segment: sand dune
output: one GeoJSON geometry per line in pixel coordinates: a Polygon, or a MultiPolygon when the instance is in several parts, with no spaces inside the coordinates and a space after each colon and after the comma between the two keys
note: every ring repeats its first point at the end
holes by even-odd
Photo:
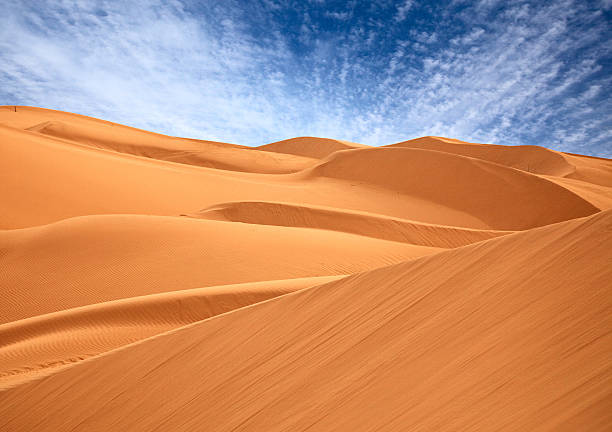
{"type": "Polygon", "coordinates": [[[609,187],[612,187],[612,160],[600,158],[577,155],[565,154],[565,157],[576,167],[576,171],[568,177],[586,182],[609,187]]]}
{"type": "Polygon", "coordinates": [[[95,214],[137,214],[176,215],[191,213],[220,202],[241,201],[271,201],[324,206],[377,213],[412,220],[451,225],[456,222],[475,228],[489,228],[476,218],[432,203],[425,208],[423,200],[414,198],[398,199],[396,192],[380,190],[366,183],[356,184],[329,178],[308,178],[302,173],[287,175],[267,175],[220,170],[174,163],[72,144],[42,135],[36,136],[24,131],[0,125],[0,143],[3,155],[0,181],[7,186],[4,193],[6,205],[0,224],[0,228],[18,228],[44,224],[75,216],[95,214]],[[23,172],[34,172],[37,176],[24,176],[23,172]],[[39,179],[54,179],[48,183],[39,179]]]}
{"type": "Polygon", "coordinates": [[[500,231],[467,229],[448,226],[418,223],[400,219],[362,212],[350,211],[340,211],[331,207],[303,206],[284,203],[264,202],[235,202],[233,203],[223,203],[200,211],[190,216],[202,219],[249,223],[253,224],[323,229],[357,234],[370,237],[431,247],[450,248],[458,247],[510,233],[510,231],[500,231]]]}
{"type": "Polygon", "coordinates": [[[601,210],[607,210],[612,209],[612,187],[591,183],[570,178],[566,178],[549,176],[543,176],[547,179],[578,195],[601,210]]]}
{"type": "MultiPolygon", "coordinates": [[[[378,148],[336,152],[322,163],[307,171],[307,175],[337,178],[374,185],[403,194],[410,195],[478,219],[492,229],[513,230],[527,229],[595,213],[599,209],[573,192],[543,178],[488,162],[438,151],[404,148],[378,148]],[[375,170],[369,169],[373,164],[377,166],[375,170]]],[[[456,220],[463,226],[469,226],[469,220],[456,220]]]]}
{"type": "Polygon", "coordinates": [[[361,144],[341,140],[313,137],[296,137],[260,146],[256,149],[270,152],[300,156],[311,158],[322,159],[335,152],[341,150],[360,148],[367,148],[368,146],[361,144]]]}
{"type": "Polygon", "coordinates": [[[0,248],[3,252],[0,263],[3,269],[4,299],[0,306],[2,323],[75,307],[112,300],[156,293],[209,286],[316,276],[345,275],[437,252],[437,248],[387,241],[344,233],[309,229],[238,224],[185,218],[127,215],[109,215],[76,218],[41,227],[0,232],[0,248]]]}
{"type": "Polygon", "coordinates": [[[414,148],[440,151],[485,160],[532,173],[564,177],[570,175],[576,171],[576,167],[570,163],[563,154],[546,148],[532,145],[516,146],[508,146],[470,143],[456,140],[451,140],[441,137],[423,137],[387,146],[391,147],[414,148]]]}
{"type": "Polygon", "coordinates": [[[612,294],[609,286],[612,231],[612,212],[495,239],[407,263],[368,272],[231,313],[62,370],[44,380],[26,383],[0,395],[1,425],[12,430],[30,430],[41,425],[54,430],[128,429],[133,430],[209,428],[219,430],[338,430],[435,430],[576,430],[605,430],[612,420],[610,413],[612,372],[609,359],[612,294]]]}
{"type": "Polygon", "coordinates": [[[0,326],[0,381],[0,388],[12,386],[53,372],[57,369],[130,343],[236,309],[292,292],[341,278],[343,276],[330,276],[293,279],[211,287],[177,291],[105,302],[11,322],[0,326]]]}
{"type": "Polygon", "coordinates": [[[24,107],[18,107],[17,111],[0,110],[0,122],[31,132],[91,146],[150,158],[219,169],[261,173],[280,173],[295,172],[311,165],[313,161],[309,158],[289,157],[282,154],[274,155],[267,152],[261,152],[248,147],[218,142],[171,137],[100,120],[68,113],[24,107]]]}
{"type": "Polygon", "coordinates": [[[558,152],[541,147],[476,144],[443,137],[425,137],[377,148],[339,140],[311,137],[293,138],[256,147],[166,136],[76,114],[38,108],[0,106],[0,295],[0,431],[157,430],[348,430],[455,430],[603,431],[612,429],[612,160],[558,152]]]}
{"type": "MultiPolygon", "coordinates": [[[[95,214],[150,214],[174,216],[193,213],[218,203],[240,201],[266,201],[329,207],[353,211],[374,213],[417,222],[477,229],[510,230],[524,229],[594,213],[600,209],[589,200],[592,194],[582,198],[578,189],[569,189],[548,179],[487,162],[449,154],[415,149],[387,148],[349,150],[336,152],[316,165],[293,174],[267,174],[231,171],[184,164],[120,153],[0,125],[0,140],[3,157],[0,181],[7,186],[5,192],[6,209],[0,222],[0,228],[18,228],[44,224],[75,216],[95,214]],[[370,170],[372,162],[380,165],[378,169],[370,170]],[[34,172],[37,176],[24,176],[22,172],[34,172]],[[40,182],[40,178],[54,179],[52,182],[40,182]]],[[[604,163],[599,172],[606,172],[604,163]]]]}
{"type": "Polygon", "coordinates": [[[416,148],[440,151],[471,157],[492,162],[535,174],[571,178],[611,187],[612,169],[612,162],[605,159],[588,157],[558,152],[543,147],[532,145],[511,146],[470,143],[453,139],[429,136],[393,144],[388,147],[416,148]]]}

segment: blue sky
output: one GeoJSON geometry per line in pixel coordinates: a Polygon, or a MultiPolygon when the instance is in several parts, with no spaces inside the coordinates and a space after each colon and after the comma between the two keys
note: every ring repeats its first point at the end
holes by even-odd
{"type": "Polygon", "coordinates": [[[168,134],[256,145],[295,136],[314,135],[381,145],[425,135],[439,135],[480,142],[541,145],[565,151],[612,157],[612,28],[612,0],[503,1],[485,0],[338,2],[323,0],[200,1],[156,0],[139,1],[25,0],[6,2],[0,18],[0,104],[32,105],[75,112],[168,134]]]}

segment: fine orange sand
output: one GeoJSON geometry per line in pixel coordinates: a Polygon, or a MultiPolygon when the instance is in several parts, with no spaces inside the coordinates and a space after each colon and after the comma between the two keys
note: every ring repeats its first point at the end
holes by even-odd
{"type": "Polygon", "coordinates": [[[84,116],[39,108],[0,106],[0,292],[0,431],[104,431],[202,430],[219,431],[480,431],[484,430],[575,431],[612,431],[612,160],[551,151],[543,147],[476,144],[443,137],[425,137],[377,148],[339,140],[310,137],[294,138],[253,148],[234,144],[170,137],[84,116]]]}

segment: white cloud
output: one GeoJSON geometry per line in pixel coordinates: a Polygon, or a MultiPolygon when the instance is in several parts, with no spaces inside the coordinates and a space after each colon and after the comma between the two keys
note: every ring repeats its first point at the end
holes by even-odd
{"type": "MultiPolygon", "coordinates": [[[[349,33],[330,34],[322,31],[311,10],[298,10],[293,40],[271,20],[272,15],[287,9],[285,2],[270,0],[265,13],[266,30],[254,35],[249,26],[249,15],[259,11],[244,11],[236,5],[212,5],[194,13],[177,1],[150,0],[146,3],[72,2],[65,0],[34,8],[25,3],[12,3],[0,20],[0,102],[36,105],[81,113],[170,134],[256,145],[293,136],[314,135],[347,139],[374,145],[386,144],[422,135],[444,135],[468,140],[514,144],[538,144],[580,152],[585,144],[600,154],[612,156],[610,141],[611,109],[606,94],[612,83],[604,77],[590,78],[603,72],[597,58],[612,54],[610,45],[600,44],[604,23],[576,0],[543,7],[521,4],[507,8],[498,15],[478,18],[478,11],[469,8],[453,19],[468,28],[452,37],[442,31],[447,23],[440,23],[438,30],[414,28],[407,32],[389,27],[377,17],[358,22],[355,14],[349,33]],[[585,22],[580,31],[572,31],[570,24],[578,20],[585,22]],[[297,41],[306,47],[300,52],[290,46],[297,41]],[[595,43],[597,50],[584,51],[595,43]]],[[[389,20],[406,20],[413,1],[391,8],[389,20]]],[[[490,0],[477,7],[492,9],[490,0]]]]}
{"type": "Polygon", "coordinates": [[[345,21],[350,19],[352,15],[350,11],[336,12],[326,11],[325,14],[327,17],[343,21],[345,21]]]}
{"type": "Polygon", "coordinates": [[[604,9],[608,9],[612,8],[612,0],[600,0],[601,7],[604,9]]]}
{"type": "Polygon", "coordinates": [[[395,19],[396,22],[401,22],[405,20],[408,13],[413,7],[415,4],[415,0],[404,0],[397,8],[395,19]]]}
{"type": "Polygon", "coordinates": [[[13,19],[6,19],[0,46],[4,68],[3,86],[9,85],[19,99],[41,105],[96,115],[147,128],[214,139],[241,138],[241,134],[276,128],[274,120],[282,109],[283,99],[274,100],[274,96],[284,84],[278,65],[289,56],[282,40],[271,39],[264,45],[245,35],[229,17],[223,20],[219,29],[206,25],[182,10],[157,3],[143,9],[112,3],[106,4],[106,16],[98,16],[87,2],[83,7],[49,8],[42,24],[47,26],[42,33],[30,24],[30,18],[39,18],[34,11],[14,10],[13,19]],[[54,22],[54,28],[49,28],[49,22],[54,22]]]}
{"type": "Polygon", "coordinates": [[[451,40],[451,44],[457,44],[468,45],[472,44],[478,40],[485,32],[485,30],[481,28],[475,28],[469,33],[460,37],[455,38],[451,40]]]}

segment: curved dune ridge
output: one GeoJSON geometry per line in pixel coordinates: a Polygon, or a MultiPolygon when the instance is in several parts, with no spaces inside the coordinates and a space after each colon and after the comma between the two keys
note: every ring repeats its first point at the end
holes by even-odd
{"type": "Polygon", "coordinates": [[[323,229],[351,233],[375,238],[424,246],[446,248],[458,247],[510,233],[509,231],[477,230],[438,225],[419,223],[362,212],[339,210],[330,207],[302,206],[284,203],[264,202],[235,202],[221,204],[210,207],[188,216],[202,219],[249,223],[253,224],[323,229]]]}
{"type": "Polygon", "coordinates": [[[612,372],[610,365],[612,292],[609,285],[612,232],[612,212],[494,239],[406,263],[367,272],[224,315],[58,371],[44,380],[26,383],[0,394],[0,425],[11,430],[31,430],[41,426],[55,430],[113,429],[118,430],[191,430],[209,425],[216,430],[355,430],[497,430],[506,428],[522,430],[606,430],[612,421],[610,412],[612,372]],[[572,260],[563,259],[571,251],[572,260]]]}
{"type": "MultiPolygon", "coordinates": [[[[0,228],[18,228],[44,224],[80,215],[126,213],[176,216],[225,202],[244,201],[266,201],[329,207],[380,214],[386,216],[426,223],[477,229],[509,230],[524,229],[609,208],[610,188],[580,180],[579,184],[585,184],[596,189],[594,193],[578,187],[566,187],[553,179],[540,177],[483,161],[438,152],[427,157],[415,149],[364,149],[336,152],[317,165],[294,174],[265,175],[260,173],[231,171],[184,164],[111,151],[26,131],[12,126],[32,126],[22,119],[21,108],[16,111],[0,110],[0,139],[3,155],[3,168],[0,172],[0,180],[6,187],[4,193],[5,208],[0,228]],[[34,172],[37,176],[23,176],[23,172],[34,172]],[[507,197],[515,203],[511,206],[505,204],[507,197]],[[39,182],[41,178],[54,179],[50,182],[39,182]],[[377,169],[370,169],[373,163],[381,164],[377,169]],[[486,186],[490,179],[497,187],[486,186]],[[37,198],[24,201],[24,195],[37,198]],[[516,207],[526,203],[524,210],[516,207]]],[[[592,168],[601,176],[607,173],[609,161],[583,158],[598,167],[592,168]]],[[[33,110],[39,123],[45,120],[46,110],[33,110]]]]}
{"type": "Polygon", "coordinates": [[[570,163],[566,157],[561,153],[542,147],[530,145],[516,146],[509,146],[485,144],[478,144],[446,139],[442,137],[423,137],[387,146],[391,147],[412,148],[441,151],[489,161],[531,173],[564,177],[571,175],[576,171],[576,167],[570,163]]]}
{"type": "Polygon", "coordinates": [[[479,144],[441,137],[425,137],[377,148],[330,138],[298,137],[256,147],[166,136],[89,117],[41,108],[0,106],[0,295],[0,431],[159,430],[310,430],[459,430],[606,431],[612,429],[612,177],[612,160],[553,151],[543,147],[479,144]]]}
{"type": "Polygon", "coordinates": [[[77,122],[72,118],[59,121],[46,121],[28,128],[26,130],[52,137],[96,147],[149,158],[218,169],[259,173],[286,173],[295,172],[310,166],[313,162],[310,158],[288,157],[282,154],[274,155],[267,152],[261,152],[248,147],[209,141],[183,139],[148,133],[139,130],[116,125],[100,124],[81,120],[77,122]]]}
{"type": "Polygon", "coordinates": [[[224,222],[173,217],[130,215],[101,215],[75,218],[44,226],[18,230],[0,231],[0,249],[2,253],[4,297],[0,307],[1,323],[75,307],[124,298],[200,287],[316,276],[345,275],[437,252],[437,248],[381,240],[346,233],[299,228],[236,224],[224,222]]]}
{"type": "Polygon", "coordinates": [[[415,148],[440,151],[485,160],[531,173],[551,176],[573,178],[606,186],[612,186],[611,180],[612,176],[612,162],[605,159],[588,157],[557,152],[543,147],[532,145],[510,146],[472,143],[441,137],[428,136],[393,144],[386,147],[415,148]]]}
{"type": "Polygon", "coordinates": [[[485,161],[436,151],[406,148],[379,148],[344,151],[335,153],[322,163],[306,171],[309,177],[329,177],[375,185],[402,194],[411,195],[475,217],[491,228],[507,230],[521,230],[592,214],[600,210],[580,196],[546,179],[485,161]],[[369,169],[373,164],[377,169],[369,169]]]}
{"type": "Polygon", "coordinates": [[[341,278],[343,276],[329,276],[292,279],[200,288],[149,295],[105,302],[33,317],[0,325],[0,389],[4,382],[12,386],[54,372],[56,368],[62,367],[134,342],[220,314],[295,291],[341,278]]]}

